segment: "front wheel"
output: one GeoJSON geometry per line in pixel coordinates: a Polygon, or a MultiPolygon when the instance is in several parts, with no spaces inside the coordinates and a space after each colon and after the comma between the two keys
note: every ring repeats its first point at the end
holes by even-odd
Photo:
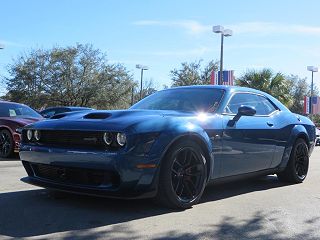
{"type": "Polygon", "coordinates": [[[6,158],[10,157],[13,153],[14,149],[14,143],[13,138],[11,134],[8,130],[5,129],[0,131],[0,158],[6,158]]]}
{"type": "Polygon", "coordinates": [[[157,199],[162,204],[171,208],[182,209],[189,208],[198,202],[201,197],[205,187],[207,179],[207,164],[201,147],[193,141],[188,140],[186,141],[181,141],[169,150],[162,162],[161,166],[157,199]]]}
{"type": "Polygon", "coordinates": [[[287,165],[284,171],[277,174],[279,180],[285,182],[296,183],[300,183],[304,181],[307,175],[309,166],[309,162],[308,147],[306,143],[303,139],[299,138],[300,139],[297,139],[292,149],[292,151],[287,165]]]}

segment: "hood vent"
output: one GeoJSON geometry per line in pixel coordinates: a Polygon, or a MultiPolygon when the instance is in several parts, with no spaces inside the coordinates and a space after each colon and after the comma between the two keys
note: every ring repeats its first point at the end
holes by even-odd
{"type": "Polygon", "coordinates": [[[68,115],[69,114],[60,113],[62,114],[58,114],[51,117],[50,119],[60,119],[68,115]]]}
{"type": "Polygon", "coordinates": [[[86,119],[105,119],[111,116],[111,114],[109,113],[101,112],[98,112],[94,113],[90,113],[84,116],[83,118],[86,119]]]}

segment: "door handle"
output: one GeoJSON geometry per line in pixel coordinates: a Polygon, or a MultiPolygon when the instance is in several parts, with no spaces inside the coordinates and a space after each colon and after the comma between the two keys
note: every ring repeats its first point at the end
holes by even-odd
{"type": "Polygon", "coordinates": [[[274,124],[270,122],[267,122],[267,124],[269,127],[273,127],[274,124]]]}

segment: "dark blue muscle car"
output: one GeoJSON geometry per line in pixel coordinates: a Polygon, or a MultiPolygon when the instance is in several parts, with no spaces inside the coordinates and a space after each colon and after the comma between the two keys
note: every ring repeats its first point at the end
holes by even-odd
{"type": "Polygon", "coordinates": [[[154,198],[166,206],[177,208],[187,208],[198,202],[207,184],[224,179],[232,179],[242,176],[277,174],[280,181],[299,183],[305,180],[308,171],[309,157],[314,147],[316,137],[314,124],[306,117],[291,113],[285,106],[268,94],[248,88],[221,86],[189,86],[169,89],[157,92],[134,105],[128,110],[83,112],[65,116],[59,119],[46,120],[29,125],[23,130],[20,157],[28,175],[22,181],[42,187],[71,192],[119,198],[154,198]]]}

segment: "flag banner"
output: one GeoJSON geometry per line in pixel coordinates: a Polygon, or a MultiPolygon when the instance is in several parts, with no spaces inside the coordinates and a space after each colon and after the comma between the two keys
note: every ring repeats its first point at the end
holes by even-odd
{"type": "Polygon", "coordinates": [[[315,96],[311,97],[305,96],[304,99],[304,106],[303,113],[306,114],[310,114],[312,109],[312,114],[320,114],[320,98],[319,96],[315,96]]]}
{"type": "Polygon", "coordinates": [[[314,96],[312,98],[312,104],[317,104],[318,97],[314,96]]]}
{"type": "Polygon", "coordinates": [[[214,70],[211,72],[210,83],[212,85],[218,84],[215,82],[216,78],[215,74],[216,76],[216,74],[214,70]]]}
{"type": "Polygon", "coordinates": [[[312,114],[320,114],[320,97],[316,96],[317,97],[312,97],[312,105],[311,103],[312,110],[312,114]]]}
{"type": "Polygon", "coordinates": [[[310,112],[310,98],[306,96],[304,98],[304,114],[309,114],[310,112]]]}
{"type": "MultiPolygon", "coordinates": [[[[222,76],[223,76],[223,80],[222,85],[228,85],[233,86],[234,84],[234,71],[232,70],[228,71],[223,71],[222,76]]],[[[220,77],[220,71],[216,72],[212,71],[210,82],[213,85],[218,85],[220,77]]]]}

